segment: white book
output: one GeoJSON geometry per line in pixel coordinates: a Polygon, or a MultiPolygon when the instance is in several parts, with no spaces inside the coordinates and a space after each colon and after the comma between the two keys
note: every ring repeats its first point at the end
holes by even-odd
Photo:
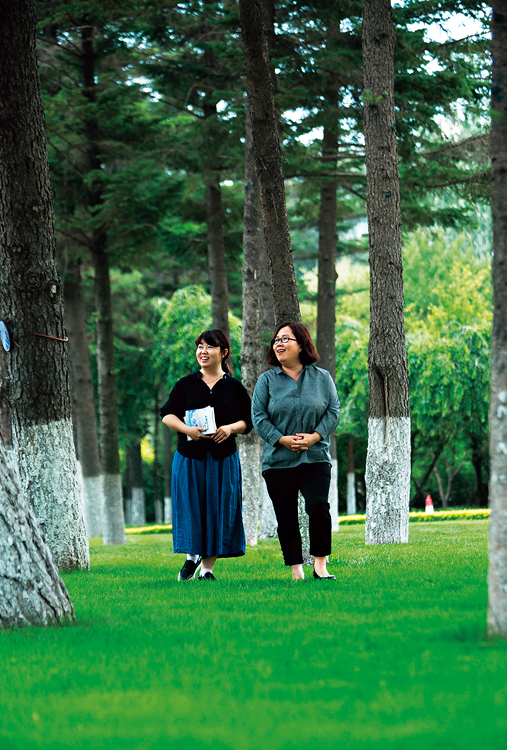
{"type": "MultiPolygon", "coordinates": [[[[185,424],[189,426],[205,428],[202,434],[209,435],[214,434],[217,430],[215,418],[214,408],[210,406],[198,409],[186,410],[184,420],[185,424]]],[[[187,435],[187,440],[192,440],[192,438],[187,435]]]]}

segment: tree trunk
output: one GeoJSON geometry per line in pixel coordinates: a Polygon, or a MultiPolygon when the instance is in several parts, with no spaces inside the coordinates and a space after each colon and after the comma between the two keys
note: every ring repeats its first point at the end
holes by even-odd
{"type": "Polygon", "coordinates": [[[401,240],[401,222],[399,177],[394,110],[394,33],[390,0],[363,0],[364,127],[366,152],[370,271],[370,338],[368,360],[370,399],[368,429],[369,433],[366,476],[367,498],[365,539],[367,544],[408,542],[410,470],[410,426],[408,370],[403,313],[404,309],[401,240]]]}
{"type": "Polygon", "coordinates": [[[125,524],[131,526],[132,524],[132,502],[131,479],[131,475],[129,451],[126,449],[125,456],[125,477],[123,497],[124,507],[124,514],[125,524]]]}
{"type": "Polygon", "coordinates": [[[126,544],[125,525],[124,521],[118,438],[117,399],[115,372],[113,326],[108,257],[102,247],[103,242],[96,236],[92,254],[95,273],[95,305],[97,313],[96,322],[99,408],[100,449],[103,472],[104,503],[103,510],[103,544],[126,544]]]}
{"type": "Polygon", "coordinates": [[[171,438],[171,431],[164,425],[163,429],[164,441],[164,524],[172,524],[172,512],[171,489],[172,461],[171,438]]]}
{"type": "Polygon", "coordinates": [[[160,420],[158,399],[155,400],[154,425],[154,450],[153,473],[154,500],[155,522],[157,524],[163,524],[163,510],[160,495],[160,491],[158,467],[158,454],[159,456],[158,445],[159,421],[160,420]]]}
{"type": "MultiPolygon", "coordinates": [[[[270,299],[269,281],[266,277],[266,256],[261,212],[259,205],[258,186],[249,106],[247,101],[246,114],[245,155],[245,188],[242,283],[242,321],[241,374],[243,384],[251,396],[258,378],[265,368],[265,347],[262,339],[263,325],[266,312],[260,299],[266,298],[266,287],[270,299]]],[[[240,437],[238,447],[243,475],[243,516],[247,545],[256,545],[258,536],[259,504],[263,480],[261,474],[262,441],[253,430],[248,435],[240,437]]],[[[269,298],[268,310],[273,305],[269,298]]]]}
{"type": "Polygon", "coordinates": [[[219,177],[206,178],[206,207],[208,250],[208,265],[212,303],[212,327],[224,331],[229,337],[228,306],[228,289],[224,242],[223,237],[221,195],[219,177]]]}
{"type": "MultiPolygon", "coordinates": [[[[12,435],[12,419],[8,401],[0,401],[0,440],[3,446],[7,451],[12,452],[13,448],[12,435]]],[[[8,376],[8,358],[9,354],[0,345],[0,382],[3,382],[8,376]]]]}
{"type": "Polygon", "coordinates": [[[239,0],[241,24],[245,55],[248,97],[250,108],[260,198],[276,325],[288,321],[301,321],[285,198],[285,191],[276,113],[275,109],[262,0],[239,0]]]}
{"type": "Polygon", "coordinates": [[[13,469],[9,464],[4,448],[0,444],[0,628],[13,628],[32,625],[45,626],[74,621],[74,612],[66,588],[60,576],[31,507],[22,494],[13,469]]]}
{"type": "Polygon", "coordinates": [[[261,481],[260,515],[259,538],[262,539],[277,537],[277,521],[272,502],[269,496],[265,482],[261,481]]]}
{"type": "Polygon", "coordinates": [[[84,298],[81,282],[81,265],[69,265],[64,281],[64,293],[66,320],[69,342],[69,350],[71,369],[71,387],[76,436],[77,452],[81,467],[85,521],[88,537],[99,537],[102,533],[102,519],[103,497],[102,476],[99,455],[93,386],[90,365],[90,358],[86,332],[86,320],[84,298]]]}
{"type": "Polygon", "coordinates": [[[354,458],[354,437],[351,435],[349,439],[347,451],[347,515],[356,515],[356,502],[355,481],[354,458]]]}
{"type": "Polygon", "coordinates": [[[8,376],[1,384],[0,395],[9,402],[12,418],[13,438],[18,460],[21,486],[44,532],[55,562],[61,569],[89,568],[89,554],[83,517],[72,428],[68,364],[61,284],[56,267],[53,198],[50,182],[45,128],[37,66],[35,39],[35,6],[30,0],[21,0],[16,3],[4,3],[0,35],[0,243],[0,286],[1,316],[8,326],[14,343],[8,357],[8,376]]]}
{"type": "Polygon", "coordinates": [[[490,520],[488,589],[489,589],[488,630],[491,635],[507,636],[507,4],[506,0],[499,0],[494,9],[491,23],[493,64],[492,87],[492,118],[491,137],[493,244],[493,293],[494,315],[491,351],[490,459],[491,463],[490,496],[491,515],[490,520]]]}
{"type": "MultiPolygon", "coordinates": [[[[329,371],[334,381],[336,377],[336,353],[335,336],[336,314],[335,310],[336,298],[336,290],[337,200],[337,177],[323,178],[320,193],[318,270],[317,345],[320,358],[319,365],[329,371]]],[[[339,530],[336,443],[336,437],[334,433],[331,437],[332,477],[329,498],[333,532],[339,530]]],[[[333,173],[336,168],[338,141],[336,131],[328,127],[324,127],[322,154],[323,166],[333,173]]]]}
{"type": "Polygon", "coordinates": [[[470,434],[471,446],[471,460],[476,476],[476,485],[475,492],[477,505],[480,507],[487,507],[488,503],[488,489],[487,484],[484,483],[482,470],[483,466],[483,459],[481,455],[479,440],[474,434],[470,434]]]}
{"type": "MultiPolygon", "coordinates": [[[[284,322],[301,320],[285,197],[285,190],[273,89],[263,5],[262,0],[239,0],[241,28],[245,54],[248,99],[250,111],[263,226],[276,326],[284,322]]],[[[303,564],[312,564],[313,559],[309,554],[308,530],[309,522],[300,496],[299,503],[299,517],[303,542],[303,564]]]]}
{"type": "Polygon", "coordinates": [[[412,479],[416,487],[416,492],[411,501],[411,505],[417,507],[424,507],[424,503],[425,497],[424,488],[430,476],[434,469],[434,467],[445,446],[445,443],[438,445],[436,452],[430,451],[432,457],[432,461],[425,474],[420,482],[412,475],[412,479]]]}
{"type": "MultiPolygon", "coordinates": [[[[319,365],[330,371],[334,381],[336,374],[335,348],[336,302],[336,285],[337,275],[336,271],[337,221],[337,177],[323,178],[320,191],[319,232],[318,265],[318,299],[317,322],[317,349],[321,358],[319,365]]],[[[336,168],[338,142],[336,132],[325,126],[322,149],[322,156],[323,166],[332,173],[336,168]]]]}
{"type": "MultiPolygon", "coordinates": [[[[103,544],[126,544],[124,522],[118,438],[117,402],[115,372],[113,327],[108,257],[106,252],[107,238],[104,228],[99,227],[92,230],[91,243],[92,258],[95,276],[94,283],[96,319],[100,452],[103,475],[104,504],[103,509],[103,544]]],[[[84,116],[84,126],[87,142],[87,167],[90,173],[100,174],[101,164],[99,149],[99,124],[94,113],[96,98],[95,54],[93,44],[93,29],[91,25],[82,27],[82,53],[83,95],[88,103],[84,116]]],[[[89,204],[93,210],[102,204],[101,182],[93,180],[90,185],[89,204]]]]}
{"type": "Polygon", "coordinates": [[[144,526],[146,523],[145,508],[145,495],[143,477],[143,469],[141,451],[141,446],[139,441],[131,444],[128,450],[129,454],[130,480],[132,499],[132,520],[131,522],[133,526],[144,526]]]}

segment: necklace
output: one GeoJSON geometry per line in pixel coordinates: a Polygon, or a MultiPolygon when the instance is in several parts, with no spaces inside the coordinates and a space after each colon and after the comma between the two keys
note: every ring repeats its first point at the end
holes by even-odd
{"type": "MultiPolygon", "coordinates": [[[[209,387],[211,386],[218,381],[218,380],[223,378],[224,373],[223,372],[214,380],[208,382],[204,380],[204,376],[202,374],[202,381],[209,387]]],[[[210,390],[212,390],[211,387],[210,390]]]]}

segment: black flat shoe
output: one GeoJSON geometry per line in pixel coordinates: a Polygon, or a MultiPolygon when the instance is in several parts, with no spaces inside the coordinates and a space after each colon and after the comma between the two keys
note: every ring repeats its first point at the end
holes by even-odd
{"type": "Polygon", "coordinates": [[[322,580],[336,580],[336,576],[332,575],[323,576],[319,576],[315,571],[315,569],[313,569],[313,576],[315,579],[322,580]]]}
{"type": "Polygon", "coordinates": [[[198,578],[199,581],[204,580],[215,581],[217,580],[213,574],[211,572],[207,571],[204,575],[199,575],[198,578]]]}

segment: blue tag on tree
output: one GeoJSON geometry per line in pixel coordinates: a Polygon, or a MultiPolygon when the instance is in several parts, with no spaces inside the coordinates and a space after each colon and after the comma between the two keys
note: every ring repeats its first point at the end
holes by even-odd
{"type": "Polygon", "coordinates": [[[7,328],[3,321],[0,321],[0,335],[2,344],[5,351],[9,352],[11,346],[9,333],[7,328]]]}

